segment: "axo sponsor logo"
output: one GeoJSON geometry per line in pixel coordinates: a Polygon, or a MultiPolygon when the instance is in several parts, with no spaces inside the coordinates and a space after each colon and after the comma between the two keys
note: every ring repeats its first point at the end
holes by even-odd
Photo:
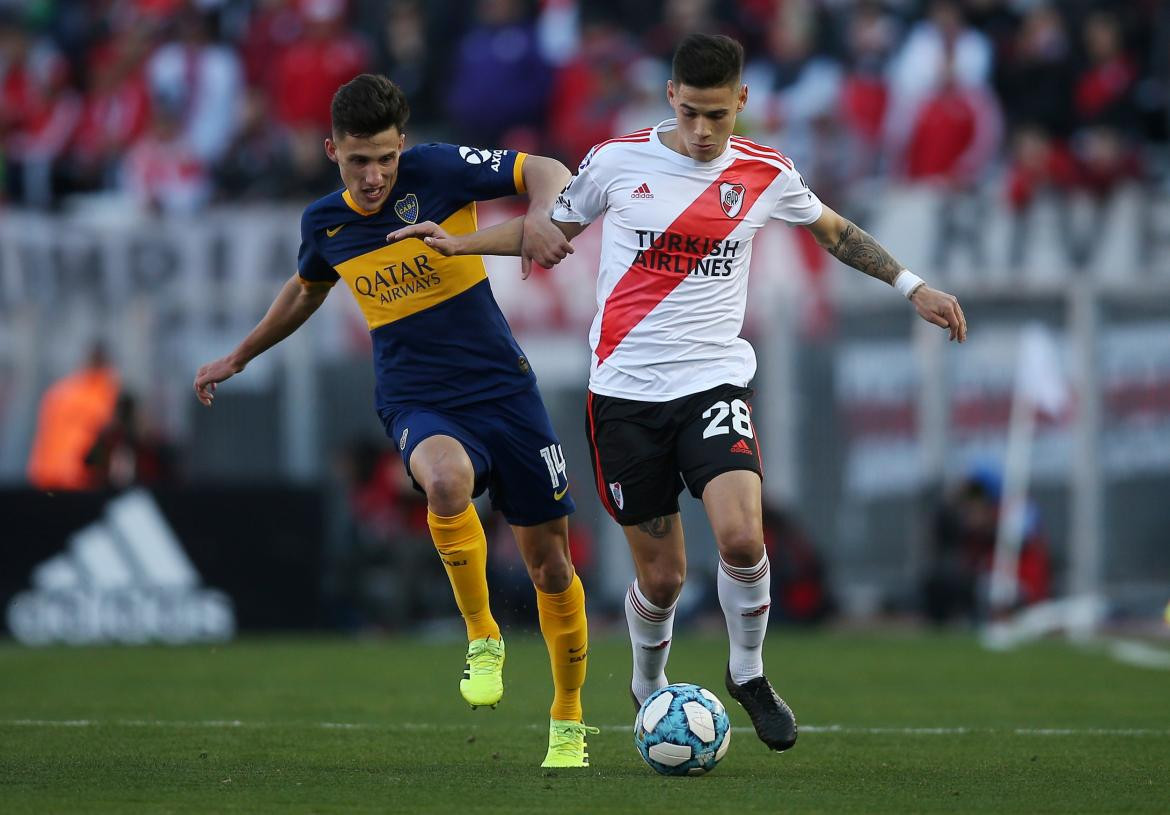
{"type": "Polygon", "coordinates": [[[468,163],[474,165],[480,165],[490,162],[491,169],[495,172],[499,172],[502,159],[506,152],[505,150],[490,150],[479,148],[473,148],[464,146],[459,148],[460,156],[468,163]]]}
{"type": "Polygon", "coordinates": [[[7,607],[7,625],[17,640],[28,645],[73,644],[166,642],[177,643],[229,640],[236,631],[236,620],[230,597],[218,590],[200,587],[200,577],[149,492],[137,489],[117,497],[107,506],[104,517],[71,535],[67,550],[38,565],[32,575],[33,588],[16,595],[7,607]]]}

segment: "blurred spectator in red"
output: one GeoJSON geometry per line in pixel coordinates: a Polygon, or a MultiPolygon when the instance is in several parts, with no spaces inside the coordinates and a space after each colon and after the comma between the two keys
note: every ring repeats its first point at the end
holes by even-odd
{"type": "Polygon", "coordinates": [[[249,17],[240,45],[240,50],[245,78],[249,87],[262,89],[267,93],[274,93],[277,86],[277,72],[286,49],[304,35],[304,20],[297,7],[298,0],[258,0],[255,9],[249,17]]]}
{"type": "Polygon", "coordinates": [[[765,505],[763,515],[764,542],[771,568],[772,619],[788,623],[811,624],[822,622],[835,611],[835,603],[831,594],[825,562],[795,518],[787,511],[773,505],[765,505]]]}
{"type": "Polygon", "coordinates": [[[894,165],[908,181],[931,185],[943,193],[935,209],[936,226],[931,239],[931,263],[941,270],[947,268],[951,257],[961,249],[967,251],[975,268],[982,267],[986,259],[986,235],[985,220],[988,211],[983,198],[983,182],[998,153],[1003,129],[999,103],[985,81],[961,81],[954,58],[958,39],[944,38],[942,60],[933,89],[922,95],[913,110],[903,152],[894,154],[894,165]]]}
{"type": "MultiPolygon", "coordinates": [[[[598,21],[586,24],[582,30],[580,46],[575,57],[556,71],[550,101],[548,124],[548,135],[552,143],[552,153],[574,167],[593,146],[616,135],[616,119],[628,99],[631,84],[628,74],[637,53],[627,34],[610,24],[598,21]]],[[[648,127],[658,122],[642,122],[638,127],[648,127]]],[[[665,94],[664,84],[660,93],[665,94]]]]}
{"type": "Polygon", "coordinates": [[[1013,268],[1020,268],[1026,261],[1028,249],[1035,242],[1030,239],[1035,203],[1043,196],[1047,197],[1063,217],[1067,207],[1067,196],[1077,183],[1077,168],[1074,158],[1064,142],[1050,137],[1049,133],[1040,125],[1024,125],[1017,129],[1011,140],[1011,155],[1006,178],[1006,192],[1008,205],[1014,217],[1010,221],[1008,252],[1009,262],[1013,268]]]}
{"type": "Polygon", "coordinates": [[[123,489],[132,485],[155,485],[171,480],[174,476],[174,451],[144,419],[137,407],[137,401],[131,394],[123,393],[118,398],[111,420],[101,431],[85,458],[85,463],[92,475],[94,488],[123,489]]]}
{"type": "Polygon", "coordinates": [[[49,207],[56,199],[58,162],[74,133],[81,113],[81,101],[69,83],[68,62],[50,40],[33,36],[14,17],[0,18],[0,145],[6,158],[5,179],[9,197],[31,206],[49,207]]]}
{"type": "MultiPolygon", "coordinates": [[[[956,618],[965,618],[972,622],[985,619],[988,609],[988,591],[999,518],[1002,483],[999,473],[982,467],[970,472],[936,512],[922,587],[924,609],[930,622],[941,624],[956,618]]],[[[1041,526],[1038,512],[1033,505],[1027,509],[1026,527],[1018,565],[1018,606],[1024,606],[1047,599],[1050,595],[1049,542],[1041,526]]]]}
{"type": "Polygon", "coordinates": [[[1089,16],[1084,23],[1083,35],[1088,64],[1079,74],[1075,87],[1075,106],[1078,123],[1082,125],[1106,125],[1114,127],[1125,127],[1134,124],[1135,112],[1133,90],[1138,75],[1135,61],[1125,49],[1120,25],[1116,17],[1109,12],[1099,11],[1089,16]]]}
{"type": "Polygon", "coordinates": [[[210,163],[220,158],[233,137],[242,98],[243,80],[240,61],[234,49],[217,41],[218,16],[202,9],[193,1],[169,20],[171,38],[157,49],[148,62],[147,69],[153,98],[160,99],[168,109],[177,115],[181,135],[188,148],[201,162],[210,163]]]}
{"type": "Polygon", "coordinates": [[[119,163],[130,147],[145,132],[150,120],[150,95],[144,67],[152,42],[149,26],[139,22],[116,32],[94,49],[89,61],[82,117],[72,145],[70,170],[72,187],[76,190],[93,190],[114,186],[119,163]]]}
{"type": "Polygon", "coordinates": [[[901,162],[907,178],[917,182],[928,181],[952,190],[970,188],[978,182],[996,156],[1002,134],[1002,119],[997,101],[989,89],[981,85],[959,85],[947,65],[942,72],[942,84],[920,104],[910,132],[906,153],[901,162]]]}
{"type": "Polygon", "coordinates": [[[841,89],[841,110],[844,123],[853,140],[849,178],[854,179],[876,173],[881,157],[881,143],[888,102],[888,91],[885,72],[895,41],[895,23],[877,2],[863,2],[849,17],[846,24],[846,49],[847,69],[841,89]]]}
{"type": "Polygon", "coordinates": [[[333,95],[339,86],[370,68],[369,48],[365,41],[346,27],[347,0],[297,0],[304,27],[304,36],[291,42],[277,57],[270,94],[279,121],[295,131],[310,131],[319,155],[321,140],[328,134],[331,120],[330,107],[333,95]]]}
{"type": "Polygon", "coordinates": [[[85,364],[80,370],[61,379],[48,388],[41,400],[37,424],[28,462],[28,479],[33,486],[42,490],[85,490],[97,487],[101,481],[86,463],[86,459],[103,429],[108,425],[113,417],[120,388],[120,377],[110,362],[103,346],[96,343],[89,351],[85,364]]]}
{"type": "Polygon", "coordinates": [[[146,133],[136,141],[125,158],[121,172],[121,187],[141,209],[148,212],[186,214],[197,210],[210,200],[211,192],[208,169],[183,136],[181,111],[174,106],[173,100],[156,98],[152,105],[152,122],[146,133]]]}
{"type": "Polygon", "coordinates": [[[891,63],[889,74],[889,110],[886,118],[888,146],[893,155],[901,155],[904,151],[919,105],[938,89],[944,77],[961,87],[984,86],[990,80],[993,55],[991,45],[984,35],[966,23],[962,9],[956,0],[931,0],[926,17],[913,26],[891,63]]]}
{"type": "Polygon", "coordinates": [[[476,22],[459,43],[447,99],[447,107],[458,139],[466,143],[519,148],[517,137],[531,143],[543,122],[551,85],[551,71],[541,55],[533,20],[526,12],[523,0],[478,0],[476,4],[476,22]]]}

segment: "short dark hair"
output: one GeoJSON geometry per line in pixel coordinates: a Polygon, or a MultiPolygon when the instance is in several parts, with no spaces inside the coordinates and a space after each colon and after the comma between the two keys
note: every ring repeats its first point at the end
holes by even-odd
{"type": "Polygon", "coordinates": [[[359,137],[370,137],[394,126],[402,133],[409,118],[409,106],[403,91],[387,77],[373,74],[361,74],[340,87],[333,97],[331,105],[332,128],[334,135],[349,135],[359,137]]]}
{"type": "Polygon", "coordinates": [[[744,50],[739,42],[728,36],[696,33],[687,36],[679,45],[674,54],[672,65],[672,80],[677,85],[683,84],[697,88],[712,88],[738,84],[742,74],[744,63],[744,50]]]}

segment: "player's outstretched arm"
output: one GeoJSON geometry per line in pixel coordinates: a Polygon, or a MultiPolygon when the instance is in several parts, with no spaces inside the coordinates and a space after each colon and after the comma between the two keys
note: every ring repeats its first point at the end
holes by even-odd
{"type": "Polygon", "coordinates": [[[562,163],[554,159],[536,155],[527,155],[522,168],[522,176],[530,203],[523,225],[521,253],[522,263],[522,276],[527,279],[532,261],[550,269],[574,250],[562,231],[551,222],[550,215],[557,197],[572,179],[572,174],[562,163]]]}
{"type": "Polygon", "coordinates": [[[208,406],[212,405],[216,385],[243,371],[247,363],[294,332],[322,304],[330,289],[324,285],[304,285],[298,275],[294,275],[283,286],[264,317],[233,352],[224,357],[201,366],[194,381],[194,390],[199,401],[208,406]]]}
{"type": "Polygon", "coordinates": [[[468,255],[486,255],[517,256],[521,255],[525,216],[519,216],[502,223],[464,235],[451,235],[433,221],[420,222],[395,231],[386,235],[387,242],[391,243],[410,238],[421,239],[428,247],[445,256],[468,255]]]}
{"type": "Polygon", "coordinates": [[[949,339],[965,342],[967,330],[966,320],[957,298],[945,292],[931,288],[897,262],[883,246],[862,229],[829,208],[824,206],[822,216],[807,226],[821,246],[844,263],[896,288],[908,298],[922,318],[949,331],[949,339]]]}

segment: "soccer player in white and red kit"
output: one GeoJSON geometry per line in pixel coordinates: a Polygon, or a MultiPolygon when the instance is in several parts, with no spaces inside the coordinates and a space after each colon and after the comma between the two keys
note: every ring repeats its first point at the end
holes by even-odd
{"type": "MultiPolygon", "coordinates": [[[[599,497],[626,534],[637,573],[625,600],[633,654],[632,694],[637,704],[665,684],[675,607],[687,571],[678,497],[684,488],[703,502],[719,549],[718,594],[731,641],[725,687],[749,714],[760,739],[779,752],[796,743],[796,719],[764,675],[762,653],[770,601],[770,577],[762,530],[762,468],[751,408],[756,359],[750,344],[739,336],[744,319],[752,238],[771,218],[805,226],[838,259],[897,288],[925,319],[949,330],[951,340],[965,340],[966,321],[955,297],[931,288],[895,261],[871,236],[818,201],[785,155],[731,133],[748,96],[742,83],[743,47],[728,37],[696,34],[685,39],[676,51],[666,95],[678,118],[594,146],[556,203],[551,217],[570,239],[595,220],[603,220],[603,241],[597,289],[598,313],[589,332],[593,351],[587,410],[587,429],[599,497]]],[[[514,254],[520,253],[522,218],[484,231],[454,238],[429,223],[387,237],[422,236],[428,245],[443,253],[514,254]]]]}

